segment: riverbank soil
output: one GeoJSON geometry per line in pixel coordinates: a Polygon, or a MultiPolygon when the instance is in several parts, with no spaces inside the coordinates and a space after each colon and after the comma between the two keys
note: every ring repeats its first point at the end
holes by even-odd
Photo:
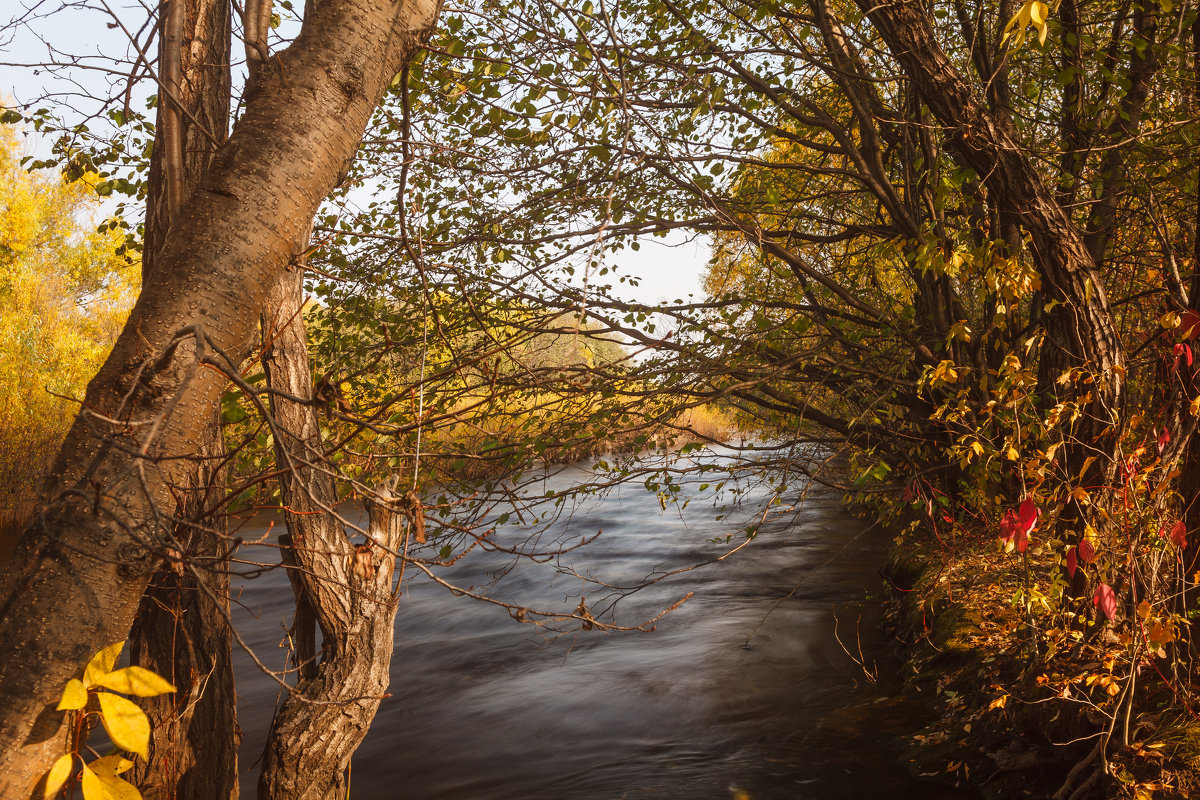
{"type": "Polygon", "coordinates": [[[1173,800],[1200,796],[1200,692],[1182,631],[1168,632],[1145,608],[1118,609],[1115,619],[1086,623],[1083,605],[1093,597],[1072,601],[1078,613],[1051,611],[1039,589],[1053,585],[1052,566],[1033,544],[1025,554],[1008,553],[985,531],[973,536],[961,530],[935,547],[918,544],[919,533],[912,529],[895,540],[885,574],[891,596],[886,623],[890,632],[906,647],[905,689],[933,706],[937,720],[906,742],[906,760],[916,776],[977,788],[990,800],[1013,798],[1173,800]]]}

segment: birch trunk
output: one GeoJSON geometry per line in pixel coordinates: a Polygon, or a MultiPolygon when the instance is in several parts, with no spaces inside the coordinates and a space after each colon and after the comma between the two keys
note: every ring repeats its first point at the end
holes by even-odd
{"type": "Polygon", "coordinates": [[[310,11],[294,44],[273,58],[247,99],[244,116],[216,157],[200,187],[184,205],[158,255],[160,268],[147,275],[143,290],[112,353],[88,389],[84,407],[63,444],[32,519],[0,584],[0,797],[26,797],[64,747],[63,714],[54,710],[63,688],[98,650],[126,637],[147,584],[173,538],[173,487],[182,484],[225,382],[225,374],[249,356],[256,342],[258,317],[320,202],[344,174],[383,91],[436,21],[437,0],[325,0],[310,11]]]}
{"type": "Polygon", "coordinates": [[[276,461],[288,535],[282,555],[297,596],[296,639],[299,680],[273,720],[258,788],[259,798],[322,800],[346,796],[345,775],[351,757],[366,734],[388,685],[396,607],[392,586],[395,555],[403,546],[398,511],[386,490],[370,503],[370,540],[357,547],[351,543],[333,509],[337,501],[335,480],[323,453],[318,408],[312,403],[313,387],[303,315],[302,272],[298,269],[284,275],[263,316],[263,356],[274,424],[276,461]],[[314,663],[314,623],[321,628],[322,646],[319,662],[314,663]]]}
{"type": "MultiPolygon", "coordinates": [[[[128,640],[131,662],[166,676],[180,691],[140,701],[153,728],[148,761],[136,763],[129,777],[147,800],[212,800],[238,797],[236,705],[229,624],[229,579],[225,561],[228,525],[223,510],[226,473],[222,466],[225,454],[219,408],[214,410],[200,440],[187,484],[177,488],[179,522],[173,527],[182,560],[163,564],[149,583],[128,640]]],[[[229,3],[221,0],[169,0],[159,49],[160,81],[155,146],[149,174],[142,275],[149,276],[159,267],[158,252],[170,236],[170,225],[206,174],[218,148],[227,140],[231,86],[231,24],[229,3]]]]}

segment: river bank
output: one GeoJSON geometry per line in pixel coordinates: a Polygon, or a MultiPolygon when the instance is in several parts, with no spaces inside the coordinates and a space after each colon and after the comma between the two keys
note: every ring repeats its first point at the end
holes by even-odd
{"type": "Polygon", "coordinates": [[[1008,800],[1012,798],[1182,800],[1200,795],[1200,726],[1174,643],[1147,657],[1135,642],[1151,627],[1135,610],[1111,623],[1080,629],[1058,625],[1048,609],[1026,601],[1049,582],[1053,565],[1036,546],[1030,548],[1028,560],[1003,551],[993,530],[958,530],[935,546],[911,530],[893,540],[885,576],[891,588],[885,627],[905,647],[904,681],[909,695],[922,698],[937,715],[934,722],[908,740],[906,759],[917,776],[976,787],[988,800],[1008,800]]]}

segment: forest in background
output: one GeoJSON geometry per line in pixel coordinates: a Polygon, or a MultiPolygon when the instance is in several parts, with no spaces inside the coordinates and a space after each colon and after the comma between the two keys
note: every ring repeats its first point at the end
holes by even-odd
{"type": "MultiPolygon", "coordinates": [[[[1195,142],[1200,95],[1200,14],[1188,5],[1078,2],[809,3],[487,4],[440,10],[420,48],[409,31],[383,37],[320,15],[351,13],[343,0],[304,10],[258,2],[232,15],[224,4],[176,0],[131,38],[139,55],[122,73],[157,89],[147,110],[130,101],[123,76],[82,125],[48,102],[10,107],[3,120],[36,129],[55,153],[30,165],[60,169],[73,183],[34,182],[69,219],[87,192],[125,199],[98,235],[119,251],[54,275],[73,291],[71,365],[96,365],[115,334],[110,313],[80,308],[129,284],[127,257],[141,254],[143,299],[89,393],[6,580],[8,604],[0,634],[26,646],[38,641],[30,574],[51,594],[87,575],[119,587],[58,642],[0,669],[0,692],[13,702],[0,730],[21,740],[41,702],[134,623],[146,643],[164,638],[140,601],[147,584],[172,608],[198,594],[219,608],[232,537],[223,521],[230,507],[254,501],[288,508],[289,539],[278,546],[315,639],[298,647],[295,695],[310,700],[346,696],[331,678],[379,671],[347,659],[354,635],[335,596],[356,579],[345,564],[383,540],[347,528],[334,509],[340,497],[371,497],[407,520],[372,558],[432,571],[488,541],[480,520],[564,503],[533,493],[537,464],[679,437],[720,438],[699,420],[715,413],[770,443],[742,454],[740,467],[771,477],[785,506],[816,479],[901,531],[891,578],[910,599],[902,624],[960,658],[931,665],[961,682],[936,684],[947,726],[926,739],[953,743],[937,770],[964,779],[985,767],[1020,782],[1034,769],[1057,798],[1187,796],[1197,758],[1195,590],[1200,578],[1200,391],[1194,344],[1200,329],[1200,199],[1195,142]],[[703,297],[649,308],[624,299],[621,255],[651,237],[686,234],[714,242],[703,297]],[[369,77],[358,63],[305,61],[318,22],[389,54],[369,77]],[[245,41],[246,85],[221,71],[236,35],[245,41]],[[311,92],[309,117],[298,113],[297,85],[311,92]]],[[[354,743],[317,766],[292,758],[315,705],[298,702],[280,719],[261,791],[270,797],[317,770],[332,793],[354,743]]],[[[38,311],[5,316],[5,331],[50,313],[21,287],[20,233],[5,230],[5,291],[38,311]]],[[[513,616],[562,627],[639,627],[579,610],[513,616]]],[[[45,361],[29,354],[8,391],[45,399],[31,378],[45,361]]],[[[145,645],[146,665],[174,675],[177,655],[145,645]]],[[[637,475],[669,504],[677,474],[637,475]]],[[[602,485],[636,475],[635,461],[613,457],[602,485]]],[[[99,248],[84,226],[54,247],[99,248]]],[[[196,632],[217,654],[229,648],[227,632],[196,632]]],[[[147,784],[178,785],[186,758],[147,784]]],[[[40,775],[50,762],[13,746],[40,775]]],[[[4,30],[37,30],[33,12],[4,30]]],[[[16,399],[38,421],[53,413],[16,399]]],[[[167,701],[151,720],[178,717],[167,701]]]]}

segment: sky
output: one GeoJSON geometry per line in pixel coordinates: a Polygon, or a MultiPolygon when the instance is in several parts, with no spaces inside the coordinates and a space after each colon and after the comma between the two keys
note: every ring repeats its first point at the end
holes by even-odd
{"type": "MultiPolygon", "coordinates": [[[[129,49],[129,33],[134,33],[145,18],[141,5],[127,7],[129,13],[123,13],[120,6],[112,6],[124,17],[118,22],[102,11],[81,9],[76,6],[65,12],[59,3],[20,0],[20,5],[0,14],[0,95],[0,102],[28,102],[52,92],[77,111],[79,119],[100,109],[94,98],[120,96],[124,75],[104,69],[113,63],[104,58],[105,53],[125,54],[129,49]],[[30,66],[50,61],[80,64],[54,69],[30,66]],[[12,20],[31,16],[29,9],[34,9],[31,25],[13,24],[12,20]],[[44,9],[58,13],[44,18],[36,15],[44,9]]],[[[677,232],[666,238],[642,238],[638,252],[627,248],[606,258],[621,274],[639,276],[639,285],[618,284],[613,290],[620,299],[655,306],[701,294],[702,275],[712,252],[707,237],[691,238],[677,232]]],[[[34,137],[27,145],[27,154],[45,156],[50,144],[34,137]]],[[[133,101],[141,109],[150,90],[144,90],[142,97],[133,101]]]]}
{"type": "Polygon", "coordinates": [[[663,239],[641,238],[639,251],[622,250],[617,256],[610,256],[623,274],[640,276],[640,285],[635,289],[619,287],[614,290],[620,298],[652,305],[688,300],[689,295],[701,296],[702,290],[702,278],[711,254],[709,240],[704,237],[689,240],[680,234],[663,239]]]}

